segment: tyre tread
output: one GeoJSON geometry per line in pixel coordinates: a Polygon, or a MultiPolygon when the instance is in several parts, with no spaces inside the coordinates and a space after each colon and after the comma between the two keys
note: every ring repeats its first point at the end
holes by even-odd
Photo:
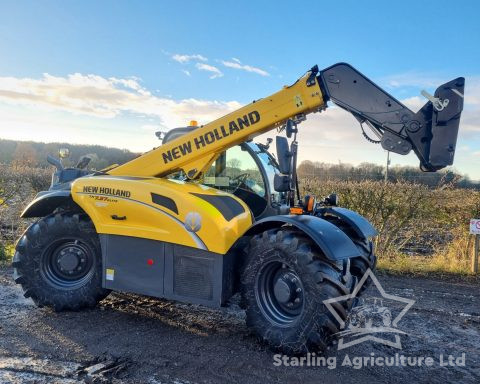
{"type": "Polygon", "coordinates": [[[81,287],[75,289],[62,291],[47,285],[40,276],[40,262],[42,246],[48,237],[66,230],[72,233],[81,232],[89,236],[98,253],[100,249],[99,241],[92,223],[87,216],[81,219],[77,213],[73,215],[68,213],[57,213],[39,220],[28,228],[18,242],[12,264],[14,268],[14,279],[16,283],[22,285],[25,298],[31,298],[38,307],[47,306],[51,307],[56,311],[70,310],[75,311],[85,308],[91,308],[108,295],[109,291],[101,287],[101,256],[97,253],[97,270],[94,276],[96,281],[91,280],[81,287]]]}
{"type": "MultiPolygon", "coordinates": [[[[247,326],[262,340],[270,345],[274,349],[287,354],[292,354],[321,349],[325,349],[332,340],[332,335],[340,331],[340,325],[322,302],[316,301],[320,308],[315,309],[311,325],[302,321],[292,327],[293,332],[288,331],[288,336],[265,319],[255,302],[254,285],[254,276],[256,269],[268,252],[272,249],[280,250],[285,254],[295,255],[295,260],[300,270],[309,275],[313,289],[319,292],[326,298],[339,297],[349,293],[352,289],[343,280],[353,284],[349,269],[342,268],[326,259],[311,239],[301,232],[292,229],[280,228],[274,228],[252,237],[246,265],[242,277],[242,294],[243,300],[246,305],[246,318],[247,326]]],[[[337,305],[337,312],[344,321],[350,308],[350,303],[344,302],[337,305]]]]}

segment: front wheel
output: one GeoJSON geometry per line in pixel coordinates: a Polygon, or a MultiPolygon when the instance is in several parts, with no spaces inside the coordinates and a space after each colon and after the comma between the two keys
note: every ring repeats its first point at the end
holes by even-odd
{"type": "Polygon", "coordinates": [[[93,307],[99,301],[108,295],[109,291],[102,288],[102,265],[101,250],[98,236],[92,223],[85,215],[63,213],[45,217],[30,226],[18,242],[13,262],[15,282],[22,285],[25,297],[30,297],[39,306],[49,306],[58,311],[63,310],[76,310],[86,307],[93,307]]]}
{"type": "MultiPolygon", "coordinates": [[[[330,339],[331,335],[339,331],[339,324],[322,301],[345,295],[351,291],[353,282],[349,270],[349,261],[333,263],[326,260],[312,241],[302,233],[286,229],[274,229],[255,236],[251,240],[248,259],[242,277],[242,294],[247,316],[247,326],[263,340],[276,350],[289,354],[325,349],[330,339]]],[[[333,304],[340,317],[345,321],[351,302],[333,304]]]]}

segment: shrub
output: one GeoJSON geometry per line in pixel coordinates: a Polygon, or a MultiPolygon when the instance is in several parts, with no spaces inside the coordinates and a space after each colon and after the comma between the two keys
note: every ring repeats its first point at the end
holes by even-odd
{"type": "Polygon", "coordinates": [[[49,187],[51,175],[51,170],[40,168],[34,168],[26,166],[11,166],[0,164],[0,261],[8,260],[11,257],[12,245],[25,228],[27,224],[25,221],[20,219],[20,214],[24,207],[33,198],[36,193],[49,187]]]}
{"type": "MultiPolygon", "coordinates": [[[[469,218],[480,217],[480,191],[461,189],[448,186],[432,189],[427,186],[403,182],[387,183],[380,181],[320,181],[316,178],[302,178],[300,182],[302,193],[307,193],[322,197],[334,192],[339,194],[341,206],[351,209],[366,217],[377,229],[379,233],[375,241],[379,264],[391,268],[414,271],[420,269],[459,272],[468,272],[472,248],[472,238],[468,233],[469,218]]],[[[28,224],[18,216],[38,191],[47,189],[50,183],[52,169],[34,168],[23,166],[9,166],[0,164],[0,262],[10,260],[13,244],[28,224]]]]}
{"type": "Polygon", "coordinates": [[[7,244],[2,241],[1,243],[0,241],[0,265],[10,263],[14,250],[14,245],[10,243],[11,244],[7,244]]]}
{"type": "Polygon", "coordinates": [[[388,183],[377,181],[329,181],[321,182],[317,179],[301,179],[301,185],[304,193],[311,193],[321,197],[333,192],[339,193],[340,205],[356,211],[367,218],[377,229],[379,233],[375,240],[377,254],[384,262],[390,258],[399,265],[415,260],[415,256],[421,255],[422,262],[429,264],[432,269],[442,269],[467,272],[472,249],[471,238],[468,234],[469,219],[480,215],[480,191],[457,189],[447,186],[431,189],[426,186],[402,182],[388,183]]]}
{"type": "Polygon", "coordinates": [[[4,245],[3,242],[0,242],[0,265],[8,260],[7,253],[4,245]]]}

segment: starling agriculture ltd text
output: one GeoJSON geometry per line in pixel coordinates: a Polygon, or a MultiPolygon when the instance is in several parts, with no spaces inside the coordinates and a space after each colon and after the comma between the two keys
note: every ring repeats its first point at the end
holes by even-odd
{"type": "Polygon", "coordinates": [[[452,366],[461,367],[465,367],[465,352],[458,356],[441,354],[435,357],[427,356],[407,356],[397,353],[391,356],[376,356],[373,352],[368,356],[351,356],[347,354],[341,359],[334,356],[327,357],[325,356],[318,356],[314,353],[309,353],[304,356],[296,356],[292,357],[276,353],[273,357],[273,366],[302,367],[325,367],[329,369],[335,369],[341,361],[340,367],[350,367],[354,369],[361,369],[365,367],[373,367],[377,366],[382,367],[430,367],[434,366],[445,367],[452,366]]]}

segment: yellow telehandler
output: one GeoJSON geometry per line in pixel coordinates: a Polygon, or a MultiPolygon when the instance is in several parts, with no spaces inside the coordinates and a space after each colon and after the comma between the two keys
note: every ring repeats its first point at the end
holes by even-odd
{"type": "MultiPolygon", "coordinates": [[[[414,150],[423,171],[437,171],[453,163],[460,118],[463,107],[464,78],[458,78],[440,86],[433,95],[423,92],[428,100],[418,112],[413,112],[348,64],[338,63],[321,71],[315,66],[293,84],[202,126],[193,121],[189,126],[170,130],[164,135],[162,145],[124,164],[93,172],[87,170],[88,158],[82,158],[76,167],[65,169],[57,158],[49,155],[48,161],[56,167],[50,189],[37,195],[21,215],[25,218],[39,218],[19,239],[13,261],[15,280],[38,306],[50,306],[57,310],[75,310],[94,306],[112,290],[128,292],[211,306],[223,306],[235,293],[240,292],[248,326],[263,340],[284,354],[324,348],[340,326],[324,305],[324,300],[350,293],[367,270],[375,268],[376,259],[372,243],[376,231],[366,219],[353,211],[339,207],[336,194],[318,200],[313,196],[300,197],[296,172],[298,126],[309,114],[325,110],[329,101],[353,114],[361,125],[363,134],[371,141],[380,142],[383,149],[404,155],[414,150]],[[276,157],[269,152],[270,140],[265,144],[252,142],[253,137],[274,129],[283,134],[276,137],[276,157]]],[[[353,302],[337,304],[336,310],[345,320],[353,302]]]]}

